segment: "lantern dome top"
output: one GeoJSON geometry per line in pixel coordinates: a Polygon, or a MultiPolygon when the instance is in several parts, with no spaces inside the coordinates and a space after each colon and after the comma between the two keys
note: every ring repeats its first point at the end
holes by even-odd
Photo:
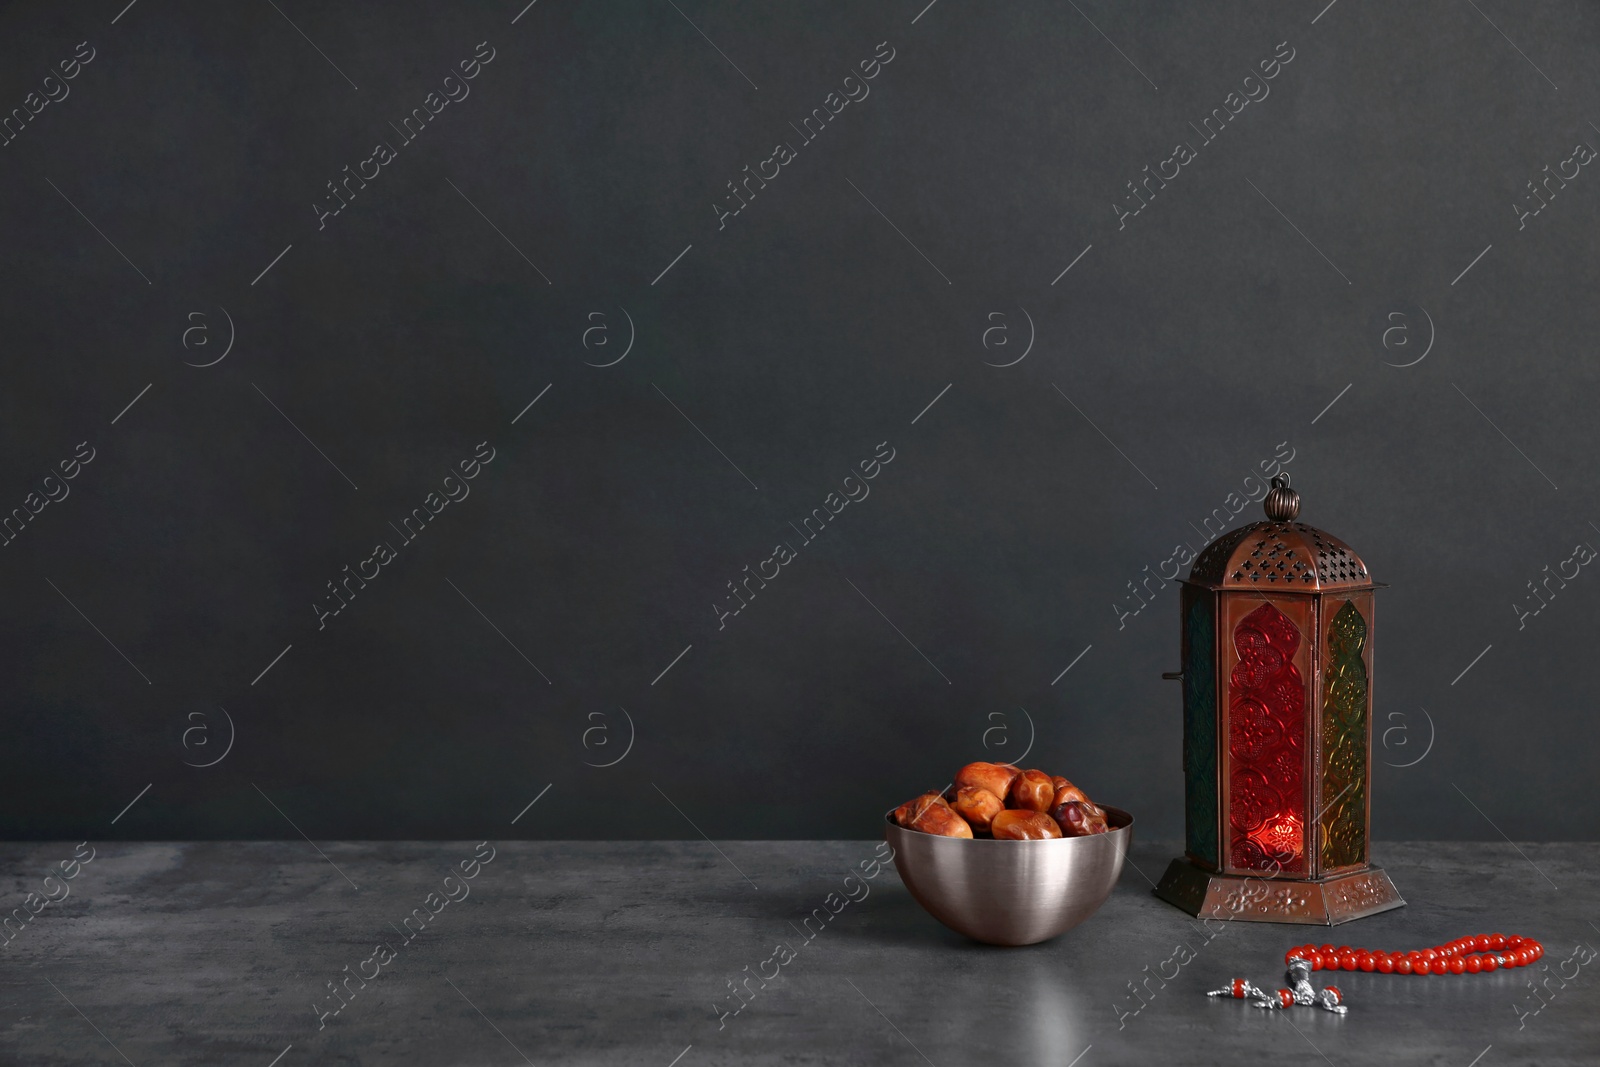
{"type": "Polygon", "coordinates": [[[1198,555],[1187,580],[1211,588],[1318,592],[1375,586],[1363,561],[1341,539],[1295,519],[1299,510],[1299,494],[1290,488],[1288,474],[1281,473],[1273,479],[1273,487],[1263,502],[1268,519],[1223,534],[1198,555]]]}

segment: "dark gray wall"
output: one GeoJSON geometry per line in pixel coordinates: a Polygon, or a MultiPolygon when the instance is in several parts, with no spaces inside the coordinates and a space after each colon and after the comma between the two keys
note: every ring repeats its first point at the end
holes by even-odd
{"type": "Polygon", "coordinates": [[[1026,756],[1169,836],[1181,828],[1180,720],[1175,586],[1137,612],[1128,584],[1159,570],[1265,459],[1285,454],[1308,520],[1350,541],[1378,577],[1376,837],[1593,837],[1600,578],[1572,559],[1579,543],[1599,544],[1594,422],[1599,179],[1573,146],[1598,145],[1600,16],[1592,4],[971,4],[536,3],[338,5],[99,0],[95,4],[11,6],[0,18],[0,107],[57,94],[0,153],[4,365],[0,372],[0,506],[57,494],[0,552],[5,709],[0,834],[15,837],[285,837],[486,837],[870,837],[884,809],[980,757],[1026,756]],[[393,127],[482,42],[494,59],[407,145],[393,127]],[[494,457],[410,544],[392,529],[483,442],[494,457]],[[811,544],[793,527],[881,447],[894,456],[811,544]],[[329,583],[381,542],[397,554],[338,615],[318,621],[329,583]],[[797,554],[744,610],[718,623],[727,585],[787,541],[797,554]],[[866,59],[887,62],[810,144],[793,128],[866,59]],[[1209,143],[1194,129],[1266,59],[1292,58],[1209,143]],[[782,142],[796,153],[736,216],[727,186],[782,142]],[[395,154],[336,216],[327,186],[382,142],[395,154]],[[1136,216],[1126,183],[1165,167],[1180,142],[1195,154],[1136,216]],[[1536,216],[1526,184],[1548,167],[1576,174],[1536,216]],[[84,40],[95,56],[69,83],[43,79],[84,40]],[[1536,616],[1527,583],[1562,569],[1570,576],[1536,616]],[[43,482],[83,441],[94,454],[70,482],[43,482]]]}

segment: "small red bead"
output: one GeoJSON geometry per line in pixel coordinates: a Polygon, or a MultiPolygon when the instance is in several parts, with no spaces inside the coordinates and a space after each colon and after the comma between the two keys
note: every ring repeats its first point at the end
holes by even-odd
{"type": "Polygon", "coordinates": [[[1480,973],[1482,969],[1482,960],[1480,956],[1475,954],[1465,957],[1465,967],[1467,972],[1475,974],[1480,973]]]}
{"type": "Polygon", "coordinates": [[[1427,975],[1431,973],[1431,965],[1429,960],[1422,958],[1413,962],[1413,973],[1420,975],[1427,975]]]}
{"type": "Polygon", "coordinates": [[[1394,960],[1394,972],[1404,975],[1409,975],[1413,973],[1414,966],[1412,961],[1407,957],[1401,956],[1394,960]]]}
{"type": "Polygon", "coordinates": [[[1343,953],[1340,957],[1340,965],[1343,970],[1350,971],[1355,971],[1358,967],[1358,958],[1353,951],[1343,953]]]}
{"type": "Polygon", "coordinates": [[[1395,969],[1395,961],[1391,955],[1385,953],[1378,956],[1375,961],[1375,967],[1379,973],[1388,974],[1393,973],[1395,969]]]}
{"type": "Polygon", "coordinates": [[[1429,948],[1421,951],[1422,958],[1431,962],[1441,956],[1437,948],[1429,948]]]}
{"type": "Polygon", "coordinates": [[[1471,943],[1469,951],[1479,952],[1487,948],[1486,939],[1483,935],[1477,935],[1468,939],[1471,943]]]}
{"type": "Polygon", "coordinates": [[[1374,955],[1371,951],[1363,950],[1359,955],[1357,959],[1358,966],[1361,971],[1370,972],[1374,970],[1376,963],[1374,955]]]}
{"type": "Polygon", "coordinates": [[[1506,944],[1506,939],[1504,935],[1499,933],[1494,933],[1489,936],[1489,948],[1496,950],[1503,949],[1506,944]]]}
{"type": "Polygon", "coordinates": [[[1482,956],[1482,972],[1492,972],[1498,969],[1498,962],[1495,956],[1486,954],[1482,956]]]}
{"type": "Polygon", "coordinates": [[[1324,944],[1318,947],[1317,951],[1326,956],[1327,955],[1335,953],[1336,949],[1332,944],[1324,944]]]}
{"type": "Polygon", "coordinates": [[[1323,959],[1321,953],[1313,952],[1310,958],[1312,970],[1317,971],[1323,969],[1323,959]]]}
{"type": "Polygon", "coordinates": [[[1448,969],[1451,974],[1458,975],[1463,974],[1467,969],[1465,961],[1459,957],[1453,957],[1448,965],[1448,969]]]}
{"type": "Polygon", "coordinates": [[[1534,946],[1536,955],[1536,959],[1543,957],[1545,950],[1541,942],[1535,942],[1534,946]]]}

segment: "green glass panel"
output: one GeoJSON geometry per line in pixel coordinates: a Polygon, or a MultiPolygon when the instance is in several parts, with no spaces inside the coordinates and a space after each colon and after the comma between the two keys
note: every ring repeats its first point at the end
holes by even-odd
{"type": "Polygon", "coordinates": [[[1369,682],[1363,652],[1368,634],[1368,623],[1349,600],[1334,614],[1328,632],[1326,680],[1322,713],[1323,759],[1321,797],[1321,864],[1324,871],[1364,863],[1367,855],[1366,827],[1367,729],[1369,682]]]}
{"type": "Polygon", "coordinates": [[[1213,867],[1218,866],[1215,671],[1216,653],[1212,595],[1186,591],[1183,647],[1185,808],[1186,812],[1186,851],[1193,858],[1213,867]]]}

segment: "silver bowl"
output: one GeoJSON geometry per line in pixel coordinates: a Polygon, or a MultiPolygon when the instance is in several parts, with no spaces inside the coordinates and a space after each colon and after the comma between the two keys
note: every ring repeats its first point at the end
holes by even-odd
{"type": "Polygon", "coordinates": [[[1103,806],[1111,829],[1100,835],[1044,840],[1007,840],[948,838],[902,828],[889,819],[884,836],[893,849],[895,866],[912,896],[940,923],[975,940],[995,945],[1018,946],[1046,941],[1083,922],[1103,904],[1117,881],[1132,838],[1133,817],[1120,809],[1103,806]]]}

